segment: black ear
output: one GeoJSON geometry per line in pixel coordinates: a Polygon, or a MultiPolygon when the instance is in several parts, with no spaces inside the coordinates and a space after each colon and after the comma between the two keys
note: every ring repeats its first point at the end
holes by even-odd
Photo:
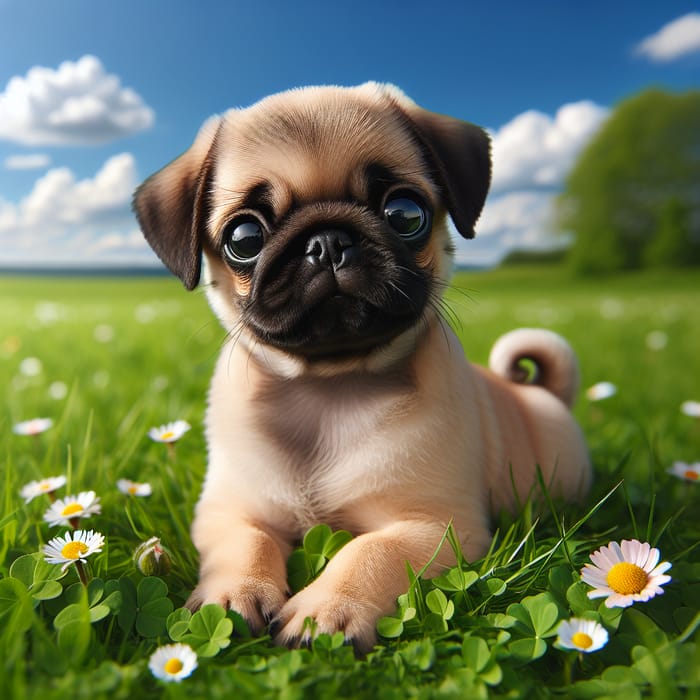
{"type": "Polygon", "coordinates": [[[442,189],[447,208],[458,231],[465,238],[474,238],[474,226],[482,210],[490,185],[491,175],[490,138],[483,129],[473,124],[425,110],[414,104],[400,105],[413,124],[415,133],[425,149],[435,169],[439,185],[442,189]]]}
{"type": "Polygon", "coordinates": [[[220,119],[207,121],[189,150],[150,177],[136,190],[133,200],[133,207],[143,234],[158,256],[173,274],[180,278],[186,288],[191,291],[198,284],[201,266],[202,238],[207,217],[207,191],[209,184],[212,159],[211,151],[220,119]]]}

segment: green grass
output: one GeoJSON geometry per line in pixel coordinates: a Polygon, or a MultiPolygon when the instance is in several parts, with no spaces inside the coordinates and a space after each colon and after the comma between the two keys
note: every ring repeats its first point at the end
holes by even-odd
{"type": "MultiPolygon", "coordinates": [[[[0,515],[0,696],[8,699],[186,697],[276,698],[655,697],[700,697],[700,656],[697,631],[700,600],[700,485],[679,481],[664,471],[675,461],[700,460],[700,422],[679,412],[684,399],[700,400],[700,286],[690,273],[647,273],[602,280],[574,281],[558,268],[515,267],[486,273],[460,274],[447,297],[468,358],[483,364],[497,335],[518,326],[546,326],[565,335],[579,353],[584,387],[605,379],[618,385],[616,396],[595,404],[581,397],[574,409],[590,445],[596,472],[593,492],[581,507],[546,505],[539,514],[527,503],[517,517],[501,516],[490,555],[434,582],[415,580],[396,617],[381,623],[386,637],[366,659],[358,659],[338,638],[321,638],[309,649],[290,651],[274,647],[267,637],[251,638],[236,615],[221,619],[211,610],[192,621],[179,609],[196,579],[196,554],[188,538],[188,525],[206,465],[202,425],[206,388],[223,334],[199,291],[188,295],[174,280],[84,280],[0,278],[0,382],[6,398],[0,417],[3,494],[0,515]],[[25,505],[18,490],[31,479],[65,473],[69,481],[59,496],[93,488],[102,499],[102,513],[85,522],[106,536],[105,550],[89,560],[94,582],[87,596],[72,569],[58,583],[40,584],[32,579],[54,579],[57,569],[26,558],[63,529],[44,525],[45,496],[25,505]],[[577,572],[597,547],[622,538],[639,538],[659,547],[674,576],[663,595],[619,612],[587,599],[577,572]],[[154,648],[171,640],[167,632],[200,648],[199,668],[181,684],[164,686],[146,668],[154,648]],[[553,647],[557,622],[574,614],[600,619],[610,631],[610,641],[601,651],[580,657],[553,647]],[[157,578],[144,578],[131,563],[135,546],[156,534],[172,553],[173,569],[157,578]],[[173,453],[145,437],[149,428],[181,417],[194,426],[173,453]],[[13,424],[37,416],[53,417],[55,427],[37,438],[13,435],[13,424]],[[148,499],[127,499],[114,486],[121,477],[151,482],[155,493],[148,499]],[[33,377],[22,374],[22,361],[30,356],[41,360],[42,371],[33,377]],[[663,349],[649,349],[646,338],[658,330],[668,339],[663,349]],[[68,391],[64,398],[51,398],[63,383],[68,391]]],[[[309,553],[319,546],[318,532],[305,543],[309,553]]]]}

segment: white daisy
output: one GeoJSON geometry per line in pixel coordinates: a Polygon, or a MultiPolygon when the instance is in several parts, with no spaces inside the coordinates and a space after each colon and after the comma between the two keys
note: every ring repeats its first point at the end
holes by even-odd
{"type": "Polygon", "coordinates": [[[92,531],[76,530],[54,538],[44,545],[43,550],[46,562],[52,564],[61,564],[64,571],[72,564],[85,559],[92,554],[101,551],[105,539],[102,534],[92,531]]]}
{"type": "Polygon", "coordinates": [[[60,488],[66,484],[66,476],[58,476],[56,477],[48,477],[44,479],[31,481],[20,489],[20,495],[25,499],[25,503],[28,503],[36,497],[43,494],[49,494],[60,488]]]}
{"type": "Polygon", "coordinates": [[[680,462],[674,462],[674,464],[665,471],[681,479],[692,482],[700,483],[700,461],[692,464],[678,461],[680,462]]]}
{"type": "Polygon", "coordinates": [[[148,433],[149,437],[156,442],[173,443],[180,439],[191,427],[185,420],[179,420],[158,427],[151,428],[148,433]]]}
{"type": "Polygon", "coordinates": [[[67,396],[68,390],[68,386],[64,382],[60,381],[55,381],[50,384],[48,389],[48,393],[51,398],[55,400],[61,400],[67,396]]]}
{"type": "Polygon", "coordinates": [[[123,493],[127,495],[144,497],[152,495],[152,488],[150,484],[146,482],[141,483],[132,481],[128,479],[119,479],[117,482],[118,489],[123,493]]]}
{"type": "Polygon", "coordinates": [[[34,377],[39,375],[43,370],[43,366],[40,360],[35,357],[26,357],[20,364],[20,373],[27,377],[34,377]]]}
{"type": "Polygon", "coordinates": [[[616,394],[617,392],[617,388],[613,383],[605,381],[597,383],[588,388],[585,393],[586,397],[591,401],[598,401],[606,399],[616,394]]]}
{"type": "Polygon", "coordinates": [[[95,387],[99,389],[105,389],[109,385],[110,381],[110,377],[109,373],[103,370],[98,370],[93,376],[92,380],[95,387]]]}
{"type": "Polygon", "coordinates": [[[179,682],[190,675],[197,667],[197,656],[189,645],[179,643],[159,647],[151,656],[149,660],[149,669],[156,678],[169,682],[179,682]]]}
{"type": "Polygon", "coordinates": [[[686,415],[692,417],[700,417],[700,401],[689,400],[684,402],[681,406],[681,411],[686,415]]]}
{"type": "Polygon", "coordinates": [[[43,518],[50,526],[67,525],[78,519],[90,517],[101,512],[100,499],[93,490],[87,492],[81,492],[76,496],[71,495],[63,499],[58,499],[52,503],[45,513],[43,518]]]}
{"type": "Polygon", "coordinates": [[[134,311],[134,317],[139,323],[146,324],[152,323],[158,316],[158,310],[151,304],[140,304],[134,311]]]}
{"type": "Polygon", "coordinates": [[[13,432],[18,435],[37,435],[44,432],[53,426],[53,420],[49,418],[37,418],[18,423],[13,426],[13,432]]]}
{"type": "Polygon", "coordinates": [[[560,646],[567,649],[573,649],[583,652],[588,653],[596,651],[600,649],[607,643],[609,636],[607,630],[601,625],[594,621],[577,618],[572,618],[569,620],[563,620],[559,625],[557,631],[558,636],[556,642],[560,646]]]}
{"type": "Polygon", "coordinates": [[[660,554],[659,550],[637,540],[624,540],[620,544],[612,542],[589,556],[593,564],[586,564],[581,571],[582,580],[595,589],[588,592],[589,599],[607,597],[605,603],[606,607],[627,607],[636,602],[644,602],[658,594],[664,593],[661,587],[672,579],[664,573],[672,566],[669,562],[659,563],[660,554]]]}
{"type": "Polygon", "coordinates": [[[667,346],[668,340],[668,335],[663,331],[659,330],[655,330],[648,333],[645,339],[647,348],[653,351],[661,351],[667,346]]]}
{"type": "Polygon", "coordinates": [[[102,343],[110,343],[114,339],[115,335],[114,328],[110,325],[105,323],[97,325],[94,329],[93,334],[96,341],[102,343]]]}

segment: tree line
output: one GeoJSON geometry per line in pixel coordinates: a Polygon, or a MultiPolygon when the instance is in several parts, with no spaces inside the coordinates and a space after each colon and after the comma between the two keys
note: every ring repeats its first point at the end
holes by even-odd
{"type": "Polygon", "coordinates": [[[596,274],[654,266],[665,267],[700,265],[700,90],[676,94],[656,89],[649,89],[620,103],[579,157],[568,177],[557,204],[557,223],[559,231],[574,237],[566,257],[568,262],[578,274],[596,274]]]}

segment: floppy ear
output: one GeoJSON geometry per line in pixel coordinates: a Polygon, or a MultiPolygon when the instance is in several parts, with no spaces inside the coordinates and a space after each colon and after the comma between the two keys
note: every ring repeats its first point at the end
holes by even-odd
{"type": "Polygon", "coordinates": [[[458,231],[465,238],[474,238],[474,226],[482,210],[491,181],[490,138],[482,128],[470,123],[423,109],[393,86],[384,86],[411,122],[414,132],[426,151],[431,163],[435,166],[438,183],[442,190],[447,208],[458,231]]]}
{"type": "Polygon", "coordinates": [[[200,130],[192,146],[179,157],[151,176],[136,190],[133,201],[133,207],[144,236],[162,261],[183,283],[188,290],[194,289],[199,281],[201,265],[202,237],[207,217],[207,192],[212,164],[211,150],[221,119],[216,117],[207,121],[200,130]]]}

